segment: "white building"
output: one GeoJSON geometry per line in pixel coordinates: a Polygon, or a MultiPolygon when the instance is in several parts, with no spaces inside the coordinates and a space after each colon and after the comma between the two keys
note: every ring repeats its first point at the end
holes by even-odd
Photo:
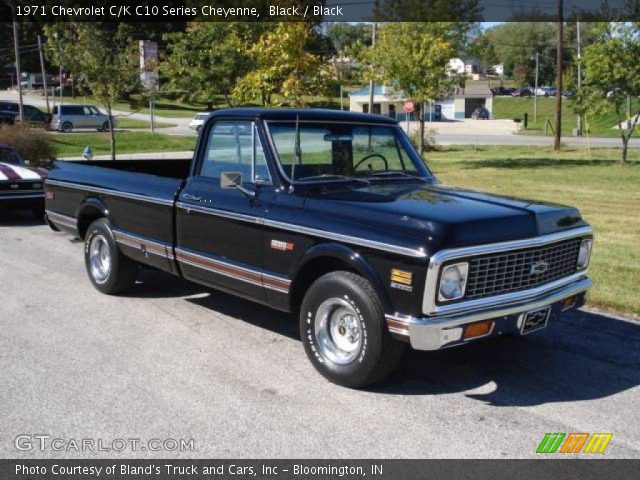
{"type": "Polygon", "coordinates": [[[448,68],[450,76],[457,75],[464,75],[471,76],[475,74],[479,74],[483,72],[483,67],[481,62],[479,58],[471,56],[466,57],[458,58],[453,58],[449,61],[448,68]]]}
{"type": "MultiPolygon", "coordinates": [[[[445,98],[436,100],[426,107],[425,120],[430,121],[440,121],[470,118],[473,111],[479,107],[486,107],[492,115],[492,94],[486,86],[471,86],[463,90],[459,90],[445,98]]],[[[373,113],[390,117],[400,121],[406,120],[406,114],[402,108],[407,100],[405,96],[386,86],[376,85],[374,89],[373,108],[373,113]]],[[[369,87],[353,92],[349,95],[350,103],[350,112],[369,113],[369,87]]],[[[411,120],[418,120],[415,112],[410,115],[411,120]]]]}
{"type": "Polygon", "coordinates": [[[504,65],[502,64],[492,65],[491,69],[495,75],[500,76],[500,77],[504,76],[504,65]]]}

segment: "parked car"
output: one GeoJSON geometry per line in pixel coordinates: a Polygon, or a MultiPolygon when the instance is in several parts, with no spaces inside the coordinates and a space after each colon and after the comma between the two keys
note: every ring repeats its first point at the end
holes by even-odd
{"type": "Polygon", "coordinates": [[[29,209],[39,218],[44,217],[44,191],[43,182],[46,175],[46,170],[29,168],[28,166],[15,149],[7,145],[0,144],[0,211],[5,211],[13,209],[29,209]]]}
{"type": "Polygon", "coordinates": [[[515,88],[496,87],[490,90],[495,96],[511,96],[512,94],[515,90],[515,88]]]}
{"type": "Polygon", "coordinates": [[[591,282],[586,274],[592,243],[592,230],[575,208],[444,186],[436,179],[397,122],[385,116],[326,110],[227,109],[213,112],[204,124],[193,160],[159,160],[56,162],[46,183],[46,216],[52,228],[64,230],[85,241],[83,253],[89,280],[99,292],[113,295],[135,287],[140,263],[298,316],[303,347],[313,366],[333,383],[359,388],[380,380],[394,370],[408,344],[419,350],[434,350],[473,343],[478,339],[508,334],[528,334],[543,328],[563,312],[581,306],[591,282]]]}
{"type": "MultiPolygon", "coordinates": [[[[51,119],[51,115],[43,112],[36,107],[28,104],[23,104],[23,110],[25,118],[25,121],[32,125],[44,128],[49,128],[51,119]]],[[[13,117],[13,121],[8,121],[5,123],[16,123],[19,118],[19,103],[15,101],[10,101],[2,100],[0,103],[0,114],[5,118],[13,117]]]]}
{"type": "Polygon", "coordinates": [[[544,87],[539,87],[535,92],[536,96],[543,96],[547,97],[556,95],[556,89],[555,87],[543,86],[544,87]]]}
{"type": "Polygon", "coordinates": [[[486,120],[490,119],[490,112],[484,107],[480,107],[475,109],[472,113],[471,118],[473,119],[482,120],[486,120]]]}
{"type": "Polygon", "coordinates": [[[81,105],[67,104],[69,105],[55,106],[53,109],[53,115],[51,123],[51,129],[67,133],[79,128],[88,129],[96,129],[99,131],[109,131],[109,117],[99,111],[97,107],[90,105],[81,105]]]}
{"type": "Polygon", "coordinates": [[[189,128],[194,130],[199,133],[202,127],[206,120],[209,116],[211,112],[203,112],[195,115],[189,124],[189,128]]]}
{"type": "Polygon", "coordinates": [[[569,98],[574,96],[574,92],[570,90],[564,90],[562,94],[564,97],[569,98]]]}
{"type": "Polygon", "coordinates": [[[520,88],[522,89],[517,89],[512,92],[511,95],[513,97],[531,97],[532,95],[532,91],[528,88],[520,88]]]}

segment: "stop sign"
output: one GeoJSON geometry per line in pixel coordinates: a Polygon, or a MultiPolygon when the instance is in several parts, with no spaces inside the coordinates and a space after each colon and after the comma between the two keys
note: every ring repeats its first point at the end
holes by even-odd
{"type": "Polygon", "coordinates": [[[406,113],[410,113],[414,111],[414,103],[411,101],[406,101],[403,108],[406,113]]]}

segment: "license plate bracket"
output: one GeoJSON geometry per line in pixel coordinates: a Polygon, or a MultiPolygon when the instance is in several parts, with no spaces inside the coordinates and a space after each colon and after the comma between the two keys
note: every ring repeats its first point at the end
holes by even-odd
{"type": "Polygon", "coordinates": [[[526,312],[521,317],[521,324],[520,333],[523,335],[533,332],[546,327],[551,314],[551,307],[549,306],[544,308],[526,312]]]}

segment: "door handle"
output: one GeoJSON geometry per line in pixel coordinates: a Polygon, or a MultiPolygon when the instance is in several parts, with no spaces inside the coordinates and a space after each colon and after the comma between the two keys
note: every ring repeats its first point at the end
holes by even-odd
{"type": "Polygon", "coordinates": [[[200,201],[202,200],[200,196],[189,194],[188,193],[183,195],[183,199],[187,200],[196,201],[200,201]]]}

